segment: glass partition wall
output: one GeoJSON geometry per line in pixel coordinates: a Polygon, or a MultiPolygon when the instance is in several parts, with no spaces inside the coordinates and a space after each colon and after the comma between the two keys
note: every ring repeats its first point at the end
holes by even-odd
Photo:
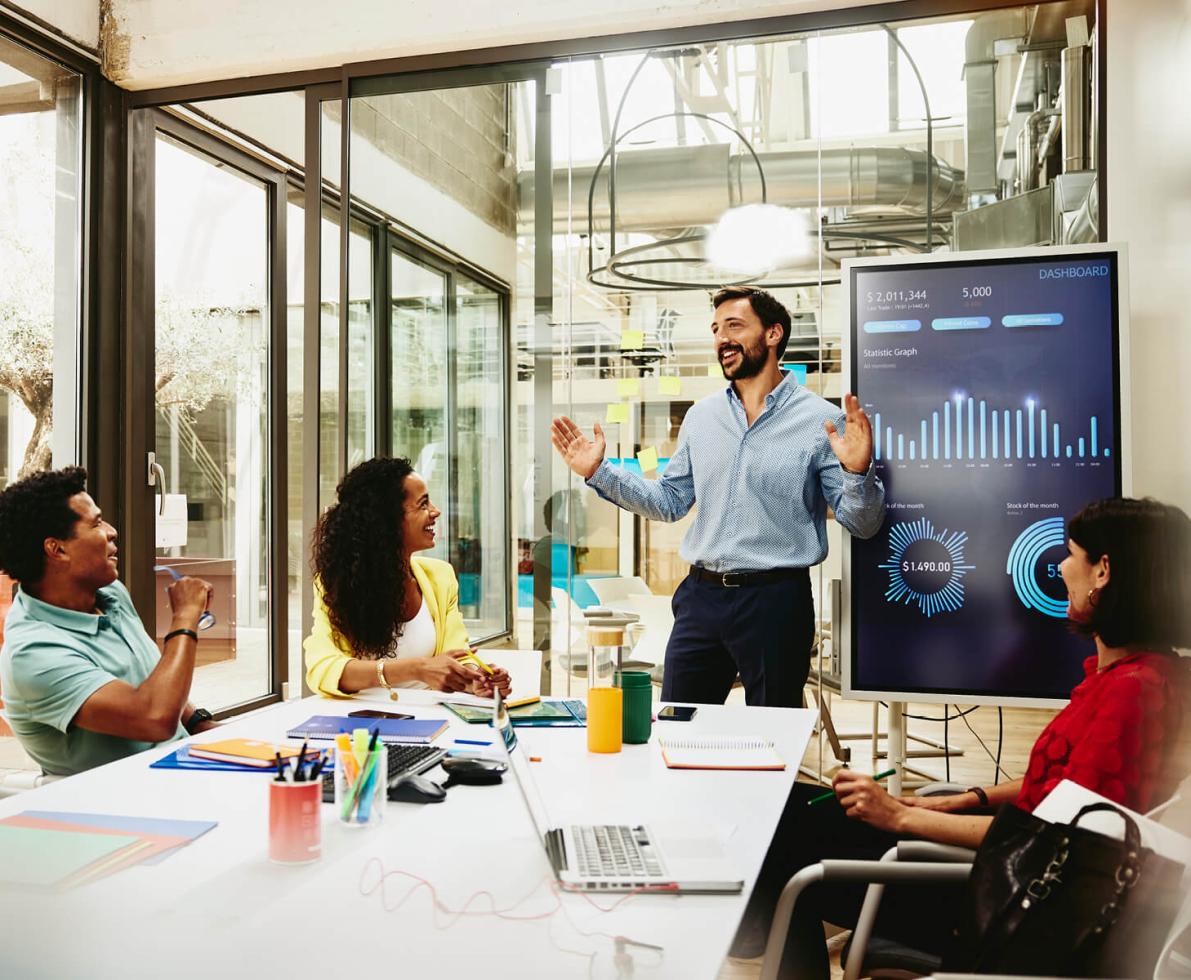
{"type": "MultiPolygon", "coordinates": [[[[435,556],[450,561],[460,579],[460,607],[473,641],[543,651],[545,691],[582,693],[584,609],[603,604],[627,614],[632,658],[660,669],[672,621],[669,600],[688,570],[678,549],[691,517],[669,524],[640,519],[602,500],[568,472],[549,444],[549,420],[566,413],[588,432],[602,425],[611,462],[655,481],[663,475],[690,405],[726,387],[712,349],[710,296],[718,286],[740,282],[767,287],[792,310],[794,328],[783,362],[795,382],[836,403],[842,398],[844,317],[839,264],[849,256],[1072,242],[1097,238],[1095,138],[1065,148],[1057,116],[1092,108],[1062,94],[1061,64],[1070,16],[1095,17],[1092,3],[1035,5],[833,30],[717,41],[538,62],[348,80],[255,99],[269,110],[251,120],[234,98],[205,104],[230,133],[283,160],[291,186],[291,251],[287,292],[291,314],[289,388],[289,466],[289,534],[290,646],[300,637],[296,595],[309,602],[308,540],[311,526],[347,468],[376,453],[409,456],[443,513],[435,556]],[[305,135],[285,143],[275,122],[293,113],[305,135]],[[313,201],[322,209],[317,228],[307,212],[313,201]],[[301,285],[311,267],[322,281],[301,285]]],[[[830,690],[837,672],[831,611],[844,540],[829,516],[829,558],[812,573],[819,622],[815,681],[830,690]]],[[[297,693],[298,652],[290,649],[290,692],[297,693]]]]}

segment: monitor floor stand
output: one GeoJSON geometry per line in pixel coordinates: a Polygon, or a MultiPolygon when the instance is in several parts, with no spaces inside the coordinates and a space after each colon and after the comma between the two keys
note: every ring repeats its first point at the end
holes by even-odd
{"type": "MultiPolygon", "coordinates": [[[[838,733],[831,714],[831,696],[840,692],[837,679],[812,667],[807,686],[819,709],[819,720],[815,728],[825,733],[833,756],[846,765],[851,762],[851,748],[842,743],[853,740],[872,740],[872,769],[876,772],[880,761],[888,757],[890,765],[898,770],[889,783],[891,793],[900,794],[903,782],[916,785],[937,781],[940,775],[905,764],[911,759],[940,758],[965,755],[963,748],[950,748],[947,743],[924,736],[908,733],[904,715],[906,707],[905,702],[891,702],[888,709],[890,718],[885,751],[880,746],[882,735],[879,716],[880,702],[873,701],[872,731],[838,733]],[[909,749],[909,741],[925,747],[909,749]],[[909,780],[902,778],[907,774],[917,777],[909,780]]],[[[800,772],[818,781],[823,782],[822,772],[802,763],[800,772]]]]}

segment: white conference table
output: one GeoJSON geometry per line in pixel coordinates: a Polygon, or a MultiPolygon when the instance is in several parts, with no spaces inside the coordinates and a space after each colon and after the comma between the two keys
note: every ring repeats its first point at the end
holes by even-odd
{"type": "MultiPolygon", "coordinates": [[[[389,803],[382,826],[372,829],[340,826],[331,806],[323,806],[322,859],[304,866],[279,866],[267,859],[267,782],[266,774],[156,770],[147,765],[168,750],[163,747],[0,801],[0,817],[32,809],[216,820],[219,826],[157,865],[135,867],[62,894],[0,888],[0,973],[6,977],[232,978],[247,977],[363,977],[372,969],[408,977],[618,977],[612,936],[663,947],[661,952],[629,946],[634,977],[715,977],[725,956],[811,733],[815,714],[810,710],[701,705],[692,723],[655,722],[653,740],[610,756],[587,753],[585,729],[517,729],[525,752],[541,758],[533,770],[553,822],[648,822],[660,833],[693,829],[719,838],[747,884],[740,895],[584,895],[556,893],[546,857],[510,774],[500,786],[454,786],[442,804],[389,803]],[[666,770],[655,739],[666,730],[690,734],[756,734],[772,739],[788,765],[784,773],[666,770]],[[448,912],[434,912],[430,890],[406,874],[426,880],[448,912]],[[388,874],[382,891],[377,885],[382,866],[388,874]]],[[[377,693],[348,702],[311,698],[272,706],[221,728],[218,734],[283,741],[285,731],[313,714],[345,714],[366,700],[453,722],[436,743],[449,748],[454,738],[491,739],[490,727],[463,724],[439,705],[393,706],[377,693]]]]}

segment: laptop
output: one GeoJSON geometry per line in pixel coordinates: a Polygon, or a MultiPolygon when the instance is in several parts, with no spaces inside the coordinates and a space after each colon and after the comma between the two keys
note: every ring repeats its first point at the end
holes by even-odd
{"type": "Polygon", "coordinates": [[[493,728],[500,733],[499,744],[504,747],[513,776],[558,882],[564,889],[578,891],[657,891],[677,893],[740,893],[744,881],[725,856],[719,842],[710,838],[660,838],[645,824],[555,826],[551,822],[536,785],[530,764],[521,750],[513,724],[498,691],[494,707],[493,728]]]}

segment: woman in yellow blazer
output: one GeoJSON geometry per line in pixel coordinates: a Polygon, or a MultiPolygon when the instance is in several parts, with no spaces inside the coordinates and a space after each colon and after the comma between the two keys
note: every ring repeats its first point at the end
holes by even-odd
{"type": "Polygon", "coordinates": [[[359,464],[337,486],[337,501],[321,517],[314,533],[315,603],[312,631],[304,643],[307,684],[313,690],[327,697],[348,697],[365,688],[419,687],[491,696],[494,686],[509,694],[508,673],[495,666],[491,676],[460,660],[470,653],[465,626],[458,607],[458,581],[449,563],[414,555],[435,546],[435,522],[441,513],[431,502],[426,484],[406,459],[377,458],[359,464]]]}

